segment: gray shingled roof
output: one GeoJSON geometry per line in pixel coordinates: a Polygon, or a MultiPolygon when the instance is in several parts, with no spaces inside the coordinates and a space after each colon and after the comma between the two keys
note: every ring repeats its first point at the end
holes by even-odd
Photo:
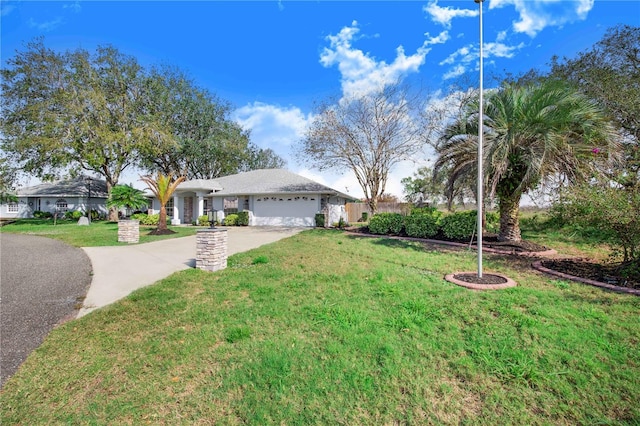
{"type": "Polygon", "coordinates": [[[190,191],[210,191],[221,190],[222,186],[218,182],[218,180],[214,179],[195,179],[185,181],[178,185],[177,189],[181,190],[190,191]]]}
{"type": "Polygon", "coordinates": [[[215,192],[215,195],[228,195],[233,196],[255,194],[272,194],[295,193],[325,194],[338,195],[348,199],[354,199],[350,195],[342,193],[312,180],[283,169],[261,169],[215,179],[224,189],[215,192]]]}
{"type": "Polygon", "coordinates": [[[288,193],[325,194],[338,195],[348,199],[354,199],[354,197],[340,192],[312,180],[283,169],[261,169],[218,178],[209,180],[197,180],[185,181],[178,186],[178,190],[189,191],[205,190],[212,191],[212,194],[222,196],[233,196],[259,194],[283,194],[288,193]]]}
{"type": "MultiPolygon", "coordinates": [[[[53,182],[44,183],[33,186],[20,189],[16,192],[18,196],[39,197],[88,197],[89,187],[85,176],[81,176],[73,179],[65,179],[53,182]]],[[[91,178],[91,198],[107,198],[106,181],[95,178],[91,178]]]]}

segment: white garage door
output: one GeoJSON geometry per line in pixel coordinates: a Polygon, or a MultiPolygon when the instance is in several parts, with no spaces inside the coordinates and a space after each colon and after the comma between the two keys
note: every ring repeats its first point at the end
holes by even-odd
{"type": "Polygon", "coordinates": [[[254,216],[253,224],[259,226],[315,226],[315,215],[318,211],[318,197],[314,196],[272,196],[270,197],[257,197],[254,201],[254,208],[253,212],[254,216]]]}

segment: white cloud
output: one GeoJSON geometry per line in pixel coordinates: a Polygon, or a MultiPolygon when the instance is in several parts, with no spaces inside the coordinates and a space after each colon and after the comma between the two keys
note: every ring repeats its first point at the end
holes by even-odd
{"type": "Polygon", "coordinates": [[[435,37],[428,37],[413,55],[407,56],[403,47],[399,46],[396,50],[396,57],[393,62],[378,61],[368,53],[353,47],[352,43],[358,39],[359,28],[357,22],[353,21],[351,25],[343,28],[337,35],[331,35],[326,38],[331,45],[324,48],[320,56],[320,63],[326,68],[337,65],[342,77],[342,90],[345,97],[365,94],[382,88],[399,80],[407,74],[417,72],[424,63],[426,55],[430,50],[429,45],[445,42],[448,38],[448,33],[444,32],[435,37]]]}
{"type": "MultiPolygon", "coordinates": [[[[477,62],[479,58],[479,51],[478,46],[468,45],[460,48],[439,63],[439,65],[456,65],[443,75],[443,79],[449,79],[457,77],[465,73],[469,67],[477,68],[477,62]]],[[[523,43],[513,46],[508,45],[500,41],[506,38],[506,34],[499,33],[495,42],[484,43],[483,56],[486,60],[493,57],[508,58],[512,58],[518,50],[522,49],[526,45],[523,43]]]]}
{"type": "Polygon", "coordinates": [[[5,16],[9,15],[12,11],[16,9],[16,7],[14,4],[10,4],[4,1],[0,1],[0,16],[5,16]]]}
{"type": "Polygon", "coordinates": [[[82,10],[81,9],[80,1],[74,1],[76,2],[64,4],[62,7],[64,8],[62,9],[68,9],[74,12],[74,13],[78,13],[82,10]]]}
{"type": "Polygon", "coordinates": [[[448,41],[450,38],[448,31],[444,31],[437,35],[439,36],[431,37],[429,33],[425,33],[425,36],[429,37],[425,43],[429,45],[438,44],[442,44],[448,41]]]}
{"type": "Polygon", "coordinates": [[[442,78],[445,80],[455,78],[462,75],[466,73],[467,69],[465,65],[458,64],[445,73],[443,74],[442,78]]]}
{"type": "Polygon", "coordinates": [[[515,8],[519,15],[519,20],[513,22],[513,27],[514,31],[526,34],[533,37],[539,32],[547,27],[559,27],[565,24],[585,19],[593,7],[595,0],[574,0],[570,1],[558,0],[492,0],[488,9],[495,9],[511,5],[515,8]]]}
{"type": "Polygon", "coordinates": [[[29,19],[28,24],[31,28],[35,28],[41,31],[45,31],[46,32],[51,31],[58,27],[63,23],[63,20],[60,16],[55,19],[50,21],[42,22],[37,22],[32,18],[29,19]]]}
{"type": "Polygon", "coordinates": [[[305,116],[299,108],[295,107],[285,108],[259,102],[254,102],[253,104],[249,104],[234,111],[232,118],[237,122],[245,129],[251,131],[251,140],[257,145],[263,148],[270,148],[283,156],[289,153],[280,152],[288,149],[301,138],[311,117],[305,116]]]}
{"type": "Polygon", "coordinates": [[[442,25],[447,29],[451,29],[451,22],[454,18],[469,17],[476,17],[480,14],[478,10],[468,9],[460,9],[449,7],[439,7],[436,0],[432,0],[428,4],[422,8],[426,13],[430,15],[432,21],[442,25]]]}

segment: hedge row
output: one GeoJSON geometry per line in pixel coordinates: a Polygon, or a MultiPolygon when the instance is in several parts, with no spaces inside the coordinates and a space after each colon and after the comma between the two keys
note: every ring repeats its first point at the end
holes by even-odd
{"type": "MultiPolygon", "coordinates": [[[[369,223],[369,231],[374,234],[385,235],[405,235],[418,238],[429,238],[434,237],[440,233],[444,236],[451,239],[469,239],[477,230],[477,210],[458,212],[443,216],[441,212],[433,209],[415,209],[410,215],[404,216],[399,213],[379,213],[373,216],[369,223]]],[[[490,231],[496,230],[498,223],[498,213],[486,213],[486,228],[490,231]]]]}

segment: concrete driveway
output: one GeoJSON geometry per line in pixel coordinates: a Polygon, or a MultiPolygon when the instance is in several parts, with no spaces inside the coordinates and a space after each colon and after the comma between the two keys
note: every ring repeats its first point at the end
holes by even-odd
{"type": "MultiPolygon", "coordinates": [[[[125,297],[133,291],[162,279],[175,272],[195,266],[196,237],[194,236],[128,246],[76,248],[55,240],[34,236],[0,233],[0,386],[14,373],[31,352],[39,346],[50,331],[62,321],[85,315],[93,310],[107,305],[125,297]],[[84,303],[78,312],[78,307],[84,297],[84,303]]],[[[249,250],[296,234],[306,228],[232,227],[228,228],[228,255],[249,250]]]]}
{"type": "Polygon", "coordinates": [[[31,352],[39,346],[50,331],[61,322],[75,317],[77,310],[91,283],[91,266],[89,258],[81,249],[73,247],[56,240],[35,236],[0,233],[0,386],[12,375],[31,352]]]}
{"type": "MultiPolygon", "coordinates": [[[[93,271],[93,279],[83,306],[78,314],[79,318],[93,310],[110,304],[126,296],[135,290],[160,280],[177,271],[195,267],[196,247],[196,236],[189,236],[150,243],[125,246],[99,247],[82,248],[91,260],[93,271]]],[[[246,251],[297,234],[307,228],[259,227],[228,227],[228,234],[228,255],[246,251]]]]}

